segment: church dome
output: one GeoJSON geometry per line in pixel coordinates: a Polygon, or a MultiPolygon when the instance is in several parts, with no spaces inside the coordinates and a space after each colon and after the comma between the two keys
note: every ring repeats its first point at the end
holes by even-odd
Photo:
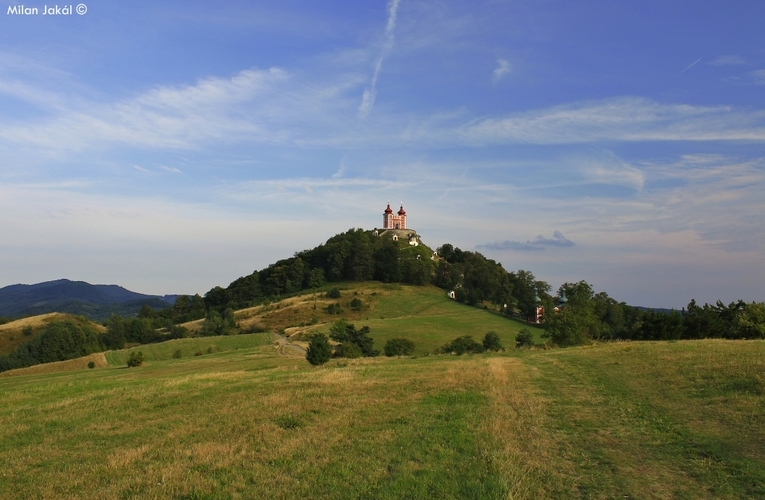
{"type": "Polygon", "coordinates": [[[386,209],[385,209],[384,213],[387,214],[393,213],[393,212],[389,204],[388,204],[386,209]]]}
{"type": "Polygon", "coordinates": [[[406,213],[404,209],[402,204],[398,212],[398,215],[402,216],[407,214],[406,213]]]}

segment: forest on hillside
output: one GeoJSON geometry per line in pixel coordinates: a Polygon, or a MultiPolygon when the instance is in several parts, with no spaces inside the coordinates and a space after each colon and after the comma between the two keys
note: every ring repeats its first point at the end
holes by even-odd
{"type": "Polygon", "coordinates": [[[237,279],[225,287],[214,287],[203,296],[180,295],[172,307],[160,310],[145,305],[135,318],[125,318],[115,315],[105,321],[106,333],[98,334],[90,328],[84,318],[52,325],[6,356],[0,356],[0,371],[51,361],[64,360],[102,350],[123,348],[126,344],[147,344],[188,336],[189,332],[179,324],[205,318],[200,335],[225,335],[239,332],[234,316],[235,310],[275,301],[312,289],[318,289],[332,283],[374,281],[420,285],[432,284],[453,295],[455,300],[470,306],[489,308],[506,316],[527,321],[541,306],[544,336],[549,344],[563,347],[582,344],[595,340],[668,340],[714,338],[743,339],[765,338],[765,304],[742,301],[699,305],[693,300],[681,311],[652,311],[633,307],[609,297],[606,292],[597,292],[585,281],[562,284],[553,297],[550,285],[526,270],[508,271],[499,263],[477,252],[467,251],[445,244],[433,251],[425,245],[411,246],[407,242],[376,236],[370,231],[353,229],[332,237],[325,243],[237,279]]]}

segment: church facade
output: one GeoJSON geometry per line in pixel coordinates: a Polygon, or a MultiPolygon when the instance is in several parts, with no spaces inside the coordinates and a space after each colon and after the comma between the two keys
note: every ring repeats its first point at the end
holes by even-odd
{"type": "Polygon", "coordinates": [[[383,215],[383,224],[382,229],[373,231],[374,236],[386,236],[391,237],[395,242],[401,238],[407,240],[410,246],[418,246],[420,243],[420,238],[414,230],[407,227],[407,215],[402,203],[399,209],[395,214],[388,203],[383,215]]]}
{"type": "Polygon", "coordinates": [[[406,229],[406,213],[403,207],[402,203],[399,210],[395,215],[388,202],[388,204],[383,215],[383,229],[399,229],[403,230],[406,229]]]}

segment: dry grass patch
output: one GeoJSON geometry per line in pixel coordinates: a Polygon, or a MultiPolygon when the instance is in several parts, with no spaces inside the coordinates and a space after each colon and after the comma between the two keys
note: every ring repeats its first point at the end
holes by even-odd
{"type": "Polygon", "coordinates": [[[89,355],[74,359],[36,365],[29,367],[0,372],[0,377],[6,377],[26,375],[36,375],[53,373],[78,370],[85,370],[90,368],[89,364],[92,362],[95,368],[102,368],[108,366],[104,353],[94,353],[89,355]]]}

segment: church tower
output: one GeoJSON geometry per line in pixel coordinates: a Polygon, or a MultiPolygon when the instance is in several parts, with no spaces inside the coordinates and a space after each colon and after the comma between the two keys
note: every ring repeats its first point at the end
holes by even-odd
{"type": "Polygon", "coordinates": [[[402,203],[399,210],[395,215],[388,202],[388,204],[383,215],[383,229],[399,229],[403,230],[406,229],[406,213],[403,207],[402,203]]]}

